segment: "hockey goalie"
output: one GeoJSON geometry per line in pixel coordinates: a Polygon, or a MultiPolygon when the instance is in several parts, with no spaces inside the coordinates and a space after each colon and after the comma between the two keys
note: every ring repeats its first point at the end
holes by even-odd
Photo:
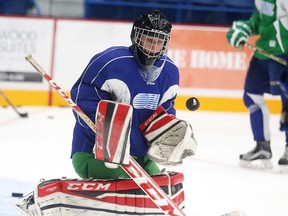
{"type": "MultiPolygon", "coordinates": [[[[95,122],[96,122],[96,132],[94,150],[94,156],[97,163],[103,163],[105,167],[100,171],[104,178],[98,179],[92,178],[74,179],[60,178],[62,179],[42,180],[36,187],[33,194],[17,205],[21,212],[27,215],[54,215],[65,216],[88,215],[159,215],[164,214],[138,186],[135,182],[125,175],[123,171],[117,166],[127,164],[129,160],[129,154],[130,142],[128,138],[131,134],[132,110],[132,106],[109,101],[101,101],[98,106],[95,122]],[[106,178],[105,173],[112,171],[123,172],[123,176],[116,178],[106,178]]],[[[175,116],[168,114],[160,105],[140,126],[140,130],[150,145],[148,152],[148,156],[146,160],[153,164],[154,170],[158,169],[157,163],[170,166],[181,164],[183,158],[193,155],[197,145],[192,132],[191,126],[186,121],[177,119],[175,116]]],[[[184,209],[184,192],[183,185],[184,177],[182,173],[172,172],[162,172],[159,170],[151,175],[154,181],[168,194],[171,199],[180,209],[184,209]]],[[[148,173],[151,165],[145,166],[148,173]]],[[[93,167],[97,170],[97,166],[93,167]]]]}
{"type": "MultiPolygon", "coordinates": [[[[29,215],[59,215],[63,216],[90,215],[110,216],[115,215],[161,215],[165,213],[161,207],[165,202],[172,201],[176,209],[184,210],[184,203],[183,174],[175,172],[162,172],[159,166],[171,166],[180,165],[185,157],[194,155],[197,145],[190,123],[177,118],[174,106],[175,100],[179,86],[179,70],[167,54],[170,37],[171,25],[164,15],[156,10],[139,16],[134,22],[131,33],[132,46],[127,47],[119,46],[109,48],[93,56],[84,71],[71,89],[72,100],[79,106],[85,115],[74,112],[76,122],[73,133],[72,150],[71,158],[74,169],[81,179],[54,179],[40,182],[36,187],[32,196],[24,199],[18,206],[21,211],[29,215]],[[139,185],[148,180],[139,175],[144,172],[157,183],[155,188],[159,185],[168,198],[155,200],[150,197],[158,196],[152,188],[140,189],[139,185]],[[135,161],[142,170],[129,167],[131,161],[135,161]],[[95,128],[86,123],[87,118],[92,121],[95,128]],[[134,179],[131,174],[131,170],[134,174],[134,179]]],[[[168,215],[184,215],[174,213],[168,215]]]]}

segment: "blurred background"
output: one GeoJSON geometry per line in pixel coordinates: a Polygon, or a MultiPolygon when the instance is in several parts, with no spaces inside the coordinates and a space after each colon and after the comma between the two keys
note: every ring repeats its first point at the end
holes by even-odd
{"type": "MultiPolygon", "coordinates": [[[[201,103],[200,110],[243,112],[247,111],[242,101],[243,84],[250,59],[254,52],[248,48],[238,50],[230,46],[226,39],[226,33],[234,20],[243,19],[249,19],[254,10],[254,0],[148,0],[144,1],[140,0],[0,0],[0,89],[16,106],[66,106],[65,102],[49,86],[35,70],[24,59],[30,53],[38,62],[68,94],[73,84],[78,78],[93,55],[111,46],[123,45],[130,46],[130,33],[133,21],[142,13],[155,9],[161,10],[173,24],[170,47],[168,55],[180,69],[180,91],[176,103],[176,109],[185,109],[185,102],[190,96],[198,97],[201,103]]],[[[280,113],[280,98],[267,96],[268,107],[272,113],[280,113]]],[[[6,106],[7,102],[0,97],[0,105],[6,106]]],[[[254,36],[248,41],[253,44],[258,36],[254,36]]]]}
{"type": "Polygon", "coordinates": [[[136,0],[0,0],[0,11],[2,14],[17,15],[27,15],[61,17],[86,18],[93,18],[119,20],[134,20],[138,14],[154,8],[158,8],[166,14],[170,21],[176,23],[223,25],[231,24],[232,21],[236,19],[246,19],[250,16],[254,9],[254,1],[248,0],[224,0],[222,1],[216,0],[136,0]]]}

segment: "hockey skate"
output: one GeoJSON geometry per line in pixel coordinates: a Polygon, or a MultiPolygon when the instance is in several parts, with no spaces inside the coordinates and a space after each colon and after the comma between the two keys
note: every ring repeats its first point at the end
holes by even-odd
{"type": "Polygon", "coordinates": [[[272,169],[272,161],[271,163],[272,154],[269,141],[258,141],[255,148],[252,150],[244,154],[241,154],[240,157],[240,166],[243,167],[247,168],[266,169],[272,169]]]}
{"type": "Polygon", "coordinates": [[[278,162],[278,164],[280,167],[280,172],[284,173],[288,173],[288,146],[286,146],[284,153],[281,157],[278,162]]]}

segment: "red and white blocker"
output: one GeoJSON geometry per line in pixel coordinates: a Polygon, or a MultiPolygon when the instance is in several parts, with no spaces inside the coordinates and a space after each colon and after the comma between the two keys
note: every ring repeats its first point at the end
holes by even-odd
{"type": "Polygon", "coordinates": [[[103,100],[99,102],[96,113],[95,126],[96,124],[96,134],[94,150],[96,160],[97,159],[106,162],[105,165],[110,168],[114,168],[118,166],[118,164],[123,165],[129,164],[129,160],[130,156],[129,154],[130,146],[130,136],[132,116],[133,109],[131,105],[110,101],[103,100]]]}

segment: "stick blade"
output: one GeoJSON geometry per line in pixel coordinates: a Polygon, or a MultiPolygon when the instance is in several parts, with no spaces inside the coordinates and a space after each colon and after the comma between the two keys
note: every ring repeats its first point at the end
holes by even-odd
{"type": "Polygon", "coordinates": [[[235,211],[221,215],[222,216],[246,216],[246,214],[242,211],[240,210],[236,210],[238,211],[235,211]]]}
{"type": "Polygon", "coordinates": [[[28,118],[28,113],[19,113],[19,116],[22,118],[28,118]]]}

